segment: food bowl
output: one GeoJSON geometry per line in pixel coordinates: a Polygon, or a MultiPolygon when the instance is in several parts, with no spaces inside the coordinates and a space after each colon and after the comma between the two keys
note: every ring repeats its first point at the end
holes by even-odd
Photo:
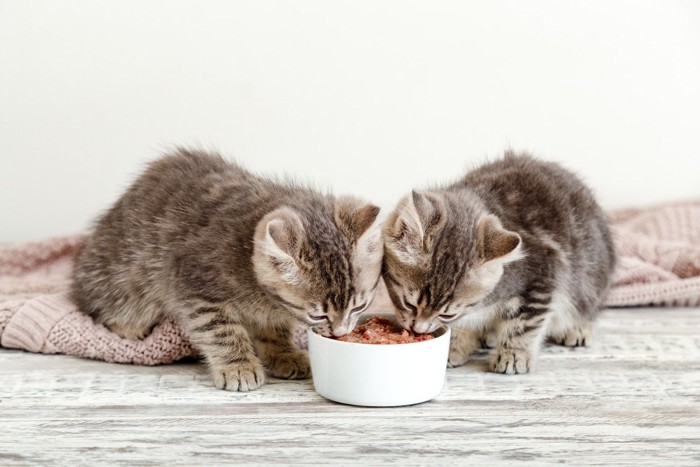
{"type": "MultiPolygon", "coordinates": [[[[408,405],[424,402],[432,399],[439,395],[443,386],[449,349],[450,327],[444,326],[432,333],[433,339],[419,342],[396,344],[372,344],[345,342],[321,336],[309,328],[308,333],[308,345],[314,388],[322,396],[330,400],[350,405],[384,407],[408,405]]],[[[362,322],[372,316],[365,316],[362,322]]]]}

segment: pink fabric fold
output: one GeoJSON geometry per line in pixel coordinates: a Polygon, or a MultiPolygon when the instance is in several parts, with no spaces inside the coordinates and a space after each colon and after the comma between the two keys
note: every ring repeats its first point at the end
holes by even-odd
{"type": "MultiPolygon", "coordinates": [[[[0,346],[42,353],[59,353],[121,363],[152,365],[169,363],[198,354],[175,321],[161,322],[144,340],[134,341],[121,338],[79,311],[69,298],[70,274],[74,257],[85,240],[85,235],[74,235],[0,248],[0,346]]],[[[611,211],[609,215],[619,259],[613,284],[605,303],[610,307],[633,306],[700,306],[700,199],[651,207],[611,211]]],[[[391,306],[385,292],[370,307],[375,311],[391,306]]],[[[300,335],[300,346],[305,343],[300,335]]]]}
{"type": "Polygon", "coordinates": [[[664,204],[649,208],[626,209],[609,212],[609,216],[619,260],[614,279],[614,286],[607,297],[606,304],[614,307],[651,305],[662,306],[700,306],[700,200],[664,204]]]}
{"type": "Polygon", "coordinates": [[[198,354],[179,326],[170,320],[156,326],[150,334],[140,341],[123,339],[78,310],[69,297],[70,275],[74,256],[79,250],[85,239],[85,235],[76,235],[35,242],[0,249],[0,346],[42,353],[57,353],[103,360],[109,362],[149,365],[165,364],[198,354]]]}

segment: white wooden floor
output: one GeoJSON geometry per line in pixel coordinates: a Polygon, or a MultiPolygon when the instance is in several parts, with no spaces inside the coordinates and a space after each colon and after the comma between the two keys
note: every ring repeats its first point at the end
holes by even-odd
{"type": "Polygon", "coordinates": [[[240,395],[214,389],[201,365],[191,363],[157,367],[139,367],[104,363],[61,356],[38,355],[0,349],[0,465],[101,464],[157,465],[170,464],[311,464],[436,465],[461,464],[484,465],[521,463],[542,465],[548,463],[654,465],[700,465],[700,309],[633,309],[607,311],[600,320],[597,337],[590,348],[572,350],[552,346],[544,350],[537,373],[523,376],[496,375],[483,372],[483,357],[462,368],[448,370],[446,385],[438,400],[410,407],[378,409],[344,406],[326,401],[314,392],[311,381],[291,382],[274,380],[255,392],[240,395]]]}

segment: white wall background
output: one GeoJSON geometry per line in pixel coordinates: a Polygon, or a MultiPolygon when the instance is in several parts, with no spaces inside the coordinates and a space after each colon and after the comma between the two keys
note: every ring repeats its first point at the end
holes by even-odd
{"type": "Polygon", "coordinates": [[[340,192],[356,192],[387,207],[411,187],[456,177],[466,168],[498,154],[507,146],[530,150],[543,158],[561,161],[585,177],[607,208],[700,196],[700,2],[552,2],[319,1],[46,1],[0,0],[0,242],[15,242],[80,231],[124,189],[146,162],[170,144],[194,144],[217,148],[256,170],[293,174],[340,192]]]}

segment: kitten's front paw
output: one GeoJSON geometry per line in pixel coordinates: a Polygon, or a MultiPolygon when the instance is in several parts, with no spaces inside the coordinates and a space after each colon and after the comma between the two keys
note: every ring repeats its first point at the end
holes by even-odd
{"type": "Polygon", "coordinates": [[[218,367],[215,367],[213,371],[214,383],[218,389],[243,392],[254,390],[263,384],[265,380],[265,374],[264,369],[258,362],[247,362],[236,363],[218,367]]]}
{"type": "Polygon", "coordinates": [[[496,350],[490,362],[489,367],[490,371],[497,373],[510,374],[524,374],[534,368],[534,357],[528,350],[501,348],[496,350]]]}
{"type": "Polygon", "coordinates": [[[310,373],[310,367],[307,352],[303,351],[295,351],[293,352],[287,352],[276,354],[267,365],[270,374],[275,377],[285,379],[304,379],[309,377],[310,373]]]}

